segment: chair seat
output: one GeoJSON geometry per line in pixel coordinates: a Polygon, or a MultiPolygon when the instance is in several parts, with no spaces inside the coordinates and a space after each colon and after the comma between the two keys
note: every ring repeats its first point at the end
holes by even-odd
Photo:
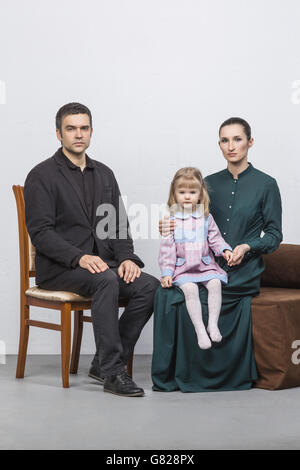
{"type": "Polygon", "coordinates": [[[273,287],[261,287],[259,296],[253,298],[252,305],[273,304],[283,303],[293,301],[300,301],[300,289],[283,288],[273,287]]]}
{"type": "Polygon", "coordinates": [[[38,288],[38,286],[33,286],[35,287],[28,288],[25,292],[26,295],[29,296],[44,300],[64,302],[73,302],[91,301],[91,298],[84,297],[79,295],[75,293],[64,291],[52,291],[38,288]]]}
{"type": "Polygon", "coordinates": [[[259,377],[255,384],[256,387],[270,390],[277,390],[287,388],[300,386],[300,371],[299,364],[293,360],[293,354],[295,349],[294,342],[300,338],[300,289],[269,287],[262,287],[259,296],[254,298],[252,302],[252,320],[253,348],[259,377]]]}

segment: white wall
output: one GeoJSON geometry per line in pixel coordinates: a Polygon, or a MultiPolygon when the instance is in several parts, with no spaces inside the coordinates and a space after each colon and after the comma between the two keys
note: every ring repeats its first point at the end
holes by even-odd
{"type": "MultiPolygon", "coordinates": [[[[40,161],[52,155],[58,146],[55,135],[54,116],[61,105],[71,101],[83,102],[91,108],[94,121],[94,135],[89,155],[107,164],[114,170],[123,193],[128,196],[128,202],[161,203],[166,201],[169,183],[176,169],[188,165],[198,166],[205,175],[224,168],[225,164],[217,145],[218,127],[223,120],[234,115],[243,117],[251,123],[256,141],[249,158],[255,166],[277,178],[282,193],[284,214],[284,242],[299,243],[299,218],[298,213],[300,154],[299,124],[300,116],[299,93],[291,87],[300,76],[299,41],[299,24],[300,4],[298,0],[162,0],[54,0],[50,1],[30,0],[0,0],[0,80],[6,84],[6,104],[0,104],[0,134],[2,165],[1,192],[1,306],[0,339],[6,341],[7,353],[17,353],[19,314],[19,275],[16,207],[11,188],[12,184],[22,184],[29,170],[40,161]]],[[[59,353],[59,333],[32,328],[28,353],[59,353]]],[[[135,243],[137,252],[145,260],[147,271],[159,276],[157,261],[158,241],[139,241],[135,243]]],[[[142,353],[152,353],[152,321],[143,332],[136,351],[142,353]]],[[[94,352],[94,344],[91,325],[85,325],[82,353],[94,352]]],[[[33,317],[58,321],[58,313],[35,309],[33,317]]]]}

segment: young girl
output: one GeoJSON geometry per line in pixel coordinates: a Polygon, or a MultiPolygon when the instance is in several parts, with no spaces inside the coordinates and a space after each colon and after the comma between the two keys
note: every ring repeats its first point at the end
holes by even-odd
{"type": "Polygon", "coordinates": [[[161,284],[164,289],[175,285],[181,288],[184,294],[188,313],[195,328],[198,340],[198,344],[201,349],[207,349],[211,347],[211,341],[220,342],[222,337],[218,328],[218,322],[221,306],[221,282],[227,284],[227,275],[216,262],[213,256],[222,256],[230,263],[232,248],[224,241],[212,216],[209,212],[209,198],[205,183],[200,172],[197,168],[187,167],[177,171],[171,184],[168,202],[172,219],[176,220],[175,231],[162,238],[159,256],[159,263],[161,270],[161,284]],[[208,291],[208,301],[209,317],[207,331],[202,320],[202,311],[199,296],[198,283],[203,284],[208,291]]]}

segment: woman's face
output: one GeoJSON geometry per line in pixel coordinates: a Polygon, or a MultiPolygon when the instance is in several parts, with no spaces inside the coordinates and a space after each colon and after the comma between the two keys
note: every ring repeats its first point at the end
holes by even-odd
{"type": "Polygon", "coordinates": [[[248,150],[253,144],[253,137],[249,141],[245,133],[243,126],[239,124],[233,124],[225,126],[221,129],[220,134],[219,145],[226,160],[230,163],[239,163],[243,161],[243,160],[247,161],[248,150]]]}

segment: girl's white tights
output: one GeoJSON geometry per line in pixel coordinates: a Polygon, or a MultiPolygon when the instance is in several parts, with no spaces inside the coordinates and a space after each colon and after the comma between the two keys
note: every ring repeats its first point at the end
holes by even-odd
{"type": "Polygon", "coordinates": [[[221,283],[219,279],[213,279],[202,283],[208,289],[208,303],[209,317],[207,331],[206,330],[202,318],[202,309],[199,294],[198,285],[195,283],[186,283],[180,286],[184,294],[188,313],[195,328],[198,340],[198,344],[201,349],[207,349],[211,347],[211,343],[210,339],[215,342],[221,342],[222,337],[218,328],[218,321],[220,313],[222,300],[221,291],[221,283]],[[210,338],[207,334],[208,331],[210,338]]]}

